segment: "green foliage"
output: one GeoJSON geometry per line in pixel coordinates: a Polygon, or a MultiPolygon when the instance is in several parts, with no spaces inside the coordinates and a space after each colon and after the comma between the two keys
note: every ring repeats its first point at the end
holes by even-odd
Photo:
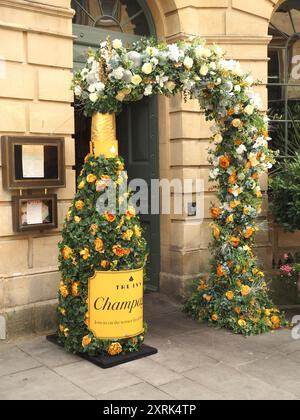
{"type": "MultiPolygon", "coordinates": [[[[106,185],[111,182],[117,187],[125,181],[122,175],[123,163],[121,159],[106,159],[102,157],[96,158],[92,155],[86,157],[86,161],[78,181],[78,190],[66,219],[62,233],[63,239],[59,245],[60,251],[60,270],[62,274],[62,280],[60,285],[58,314],[59,318],[59,338],[69,352],[87,352],[93,354],[105,353],[112,342],[99,341],[88,329],[87,325],[88,305],[88,279],[94,276],[95,271],[108,271],[138,269],[145,266],[147,259],[147,246],[139,220],[135,215],[134,209],[130,205],[125,215],[118,215],[119,203],[117,203],[117,214],[99,214],[96,207],[97,201],[106,190],[106,185]],[[83,337],[87,337],[92,341],[87,345],[83,346],[83,337]]],[[[122,346],[124,352],[136,350],[143,343],[143,335],[134,339],[124,340],[117,340],[122,346]]],[[[128,199],[120,194],[119,199],[128,199]]]]}

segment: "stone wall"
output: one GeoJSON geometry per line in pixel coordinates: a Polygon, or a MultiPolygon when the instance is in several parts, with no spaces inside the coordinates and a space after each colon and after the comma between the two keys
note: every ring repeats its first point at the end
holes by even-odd
{"type": "Polygon", "coordinates": [[[75,192],[75,176],[72,168],[75,162],[74,151],[74,141],[71,137],[74,131],[74,115],[71,103],[73,99],[70,89],[73,60],[72,13],[69,0],[46,0],[40,1],[0,0],[0,54],[2,69],[0,83],[0,135],[65,136],[67,185],[66,189],[50,190],[58,194],[58,206],[59,228],[46,234],[40,233],[27,235],[14,233],[12,226],[12,212],[11,193],[4,190],[0,178],[0,311],[6,315],[8,336],[47,329],[53,325],[55,300],[59,278],[57,267],[57,243],[60,238],[60,231],[69,203],[75,192]]]}

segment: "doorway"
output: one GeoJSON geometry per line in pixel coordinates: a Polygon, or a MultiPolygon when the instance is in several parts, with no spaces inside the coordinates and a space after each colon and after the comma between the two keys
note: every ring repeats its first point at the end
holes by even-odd
{"type": "MultiPolygon", "coordinates": [[[[144,36],[155,36],[155,30],[151,14],[144,0],[118,0],[104,1],[72,0],[72,6],[76,12],[73,23],[73,33],[76,38],[74,42],[74,71],[82,68],[86,61],[86,49],[91,48],[98,48],[100,40],[105,40],[109,34],[112,39],[117,38],[122,40],[124,45],[128,45],[144,36]]],[[[130,180],[135,178],[144,179],[150,187],[152,179],[159,179],[159,150],[158,127],[158,102],[156,97],[153,98],[146,98],[136,104],[132,103],[124,106],[123,111],[117,118],[117,137],[119,141],[120,154],[125,160],[126,168],[130,180]]],[[[159,287],[160,263],[160,215],[153,215],[140,215],[149,249],[149,260],[147,268],[147,290],[157,291],[159,287]]],[[[76,176],[80,173],[84,158],[90,152],[89,145],[91,134],[91,119],[86,117],[75,107],[75,132],[76,176]]],[[[151,209],[151,195],[149,191],[149,209],[151,209]]]]}

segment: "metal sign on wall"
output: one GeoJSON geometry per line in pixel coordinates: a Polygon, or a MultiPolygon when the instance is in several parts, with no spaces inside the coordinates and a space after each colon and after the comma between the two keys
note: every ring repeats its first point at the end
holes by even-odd
{"type": "Polygon", "coordinates": [[[143,296],[144,288],[143,279],[144,275],[143,268],[139,270],[115,272],[96,272],[94,277],[89,280],[89,329],[98,339],[103,340],[125,339],[138,336],[144,332],[143,313],[143,296]]]}

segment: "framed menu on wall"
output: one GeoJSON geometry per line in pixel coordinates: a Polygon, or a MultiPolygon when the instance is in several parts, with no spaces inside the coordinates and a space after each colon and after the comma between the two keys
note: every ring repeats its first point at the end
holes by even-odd
{"type": "Polygon", "coordinates": [[[12,197],[13,205],[13,227],[15,232],[26,232],[34,230],[40,230],[40,231],[57,228],[57,195],[50,195],[35,196],[37,195],[16,196],[12,197]]]}
{"type": "Polygon", "coordinates": [[[64,138],[52,137],[47,138],[39,137],[29,137],[3,136],[1,140],[3,175],[3,187],[9,190],[20,190],[52,188],[61,188],[65,187],[65,149],[64,138]]]}

